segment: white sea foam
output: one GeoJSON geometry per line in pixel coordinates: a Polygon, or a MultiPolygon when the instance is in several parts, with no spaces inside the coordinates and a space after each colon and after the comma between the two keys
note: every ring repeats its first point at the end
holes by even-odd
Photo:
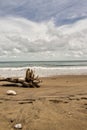
{"type": "MultiPolygon", "coordinates": [[[[30,68],[34,70],[35,74],[40,76],[41,77],[53,76],[58,75],[79,75],[84,74],[82,75],[87,75],[87,66],[74,66],[60,67],[39,67],[33,66],[35,67],[30,67],[30,68]]],[[[8,67],[10,68],[0,68],[0,75],[6,77],[12,77],[10,76],[16,77],[14,76],[20,77],[24,77],[25,75],[26,70],[28,67],[22,67],[14,68],[16,67],[12,68],[8,67]]]]}

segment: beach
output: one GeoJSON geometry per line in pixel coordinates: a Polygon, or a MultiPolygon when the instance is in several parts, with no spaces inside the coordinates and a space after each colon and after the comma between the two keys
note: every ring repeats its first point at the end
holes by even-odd
{"type": "Polygon", "coordinates": [[[0,0],[0,130],[87,130],[87,0],[4,0],[0,0]]]}
{"type": "Polygon", "coordinates": [[[22,129],[25,130],[86,130],[87,126],[87,75],[60,75],[58,76],[43,77],[39,79],[43,80],[42,81],[40,85],[40,88],[26,88],[9,86],[5,86],[6,82],[0,82],[0,130],[14,130],[14,125],[20,123],[22,124],[22,129]],[[17,95],[8,95],[6,94],[7,90],[12,90],[16,91],[17,95]]]}

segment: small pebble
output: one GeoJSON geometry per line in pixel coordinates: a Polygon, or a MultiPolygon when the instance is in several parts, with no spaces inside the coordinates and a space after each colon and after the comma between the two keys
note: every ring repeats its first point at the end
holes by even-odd
{"type": "Polygon", "coordinates": [[[22,129],[22,124],[15,124],[14,128],[17,129],[22,129]]]}

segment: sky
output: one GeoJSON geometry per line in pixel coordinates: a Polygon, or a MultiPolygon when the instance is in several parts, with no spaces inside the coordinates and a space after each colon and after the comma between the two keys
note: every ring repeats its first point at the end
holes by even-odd
{"type": "Polygon", "coordinates": [[[45,60],[86,60],[87,58],[87,0],[62,0],[64,1],[58,0],[4,0],[6,1],[0,0],[0,61],[5,61],[26,60],[30,61],[45,60]]]}

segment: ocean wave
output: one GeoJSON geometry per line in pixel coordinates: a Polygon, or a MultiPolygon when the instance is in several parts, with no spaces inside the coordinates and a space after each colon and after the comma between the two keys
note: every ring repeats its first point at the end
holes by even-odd
{"type": "Polygon", "coordinates": [[[54,67],[50,67],[36,66],[28,67],[30,66],[26,67],[6,67],[2,68],[1,66],[0,70],[25,70],[29,68],[32,69],[87,69],[87,66],[65,66],[61,67],[61,66],[54,67]]]}
{"type": "Polygon", "coordinates": [[[34,67],[19,67],[15,68],[17,67],[12,68],[14,67],[10,68],[12,67],[0,68],[0,75],[3,76],[8,77],[15,76],[20,77],[24,77],[27,69],[28,68],[32,69],[35,73],[35,74],[40,76],[41,77],[51,76],[58,75],[78,75],[82,74],[86,75],[87,73],[87,66],[80,66],[76,67],[78,66],[74,66],[70,67],[72,66],[68,67],[44,67],[38,66],[40,67],[36,66],[32,66],[34,67]]]}

